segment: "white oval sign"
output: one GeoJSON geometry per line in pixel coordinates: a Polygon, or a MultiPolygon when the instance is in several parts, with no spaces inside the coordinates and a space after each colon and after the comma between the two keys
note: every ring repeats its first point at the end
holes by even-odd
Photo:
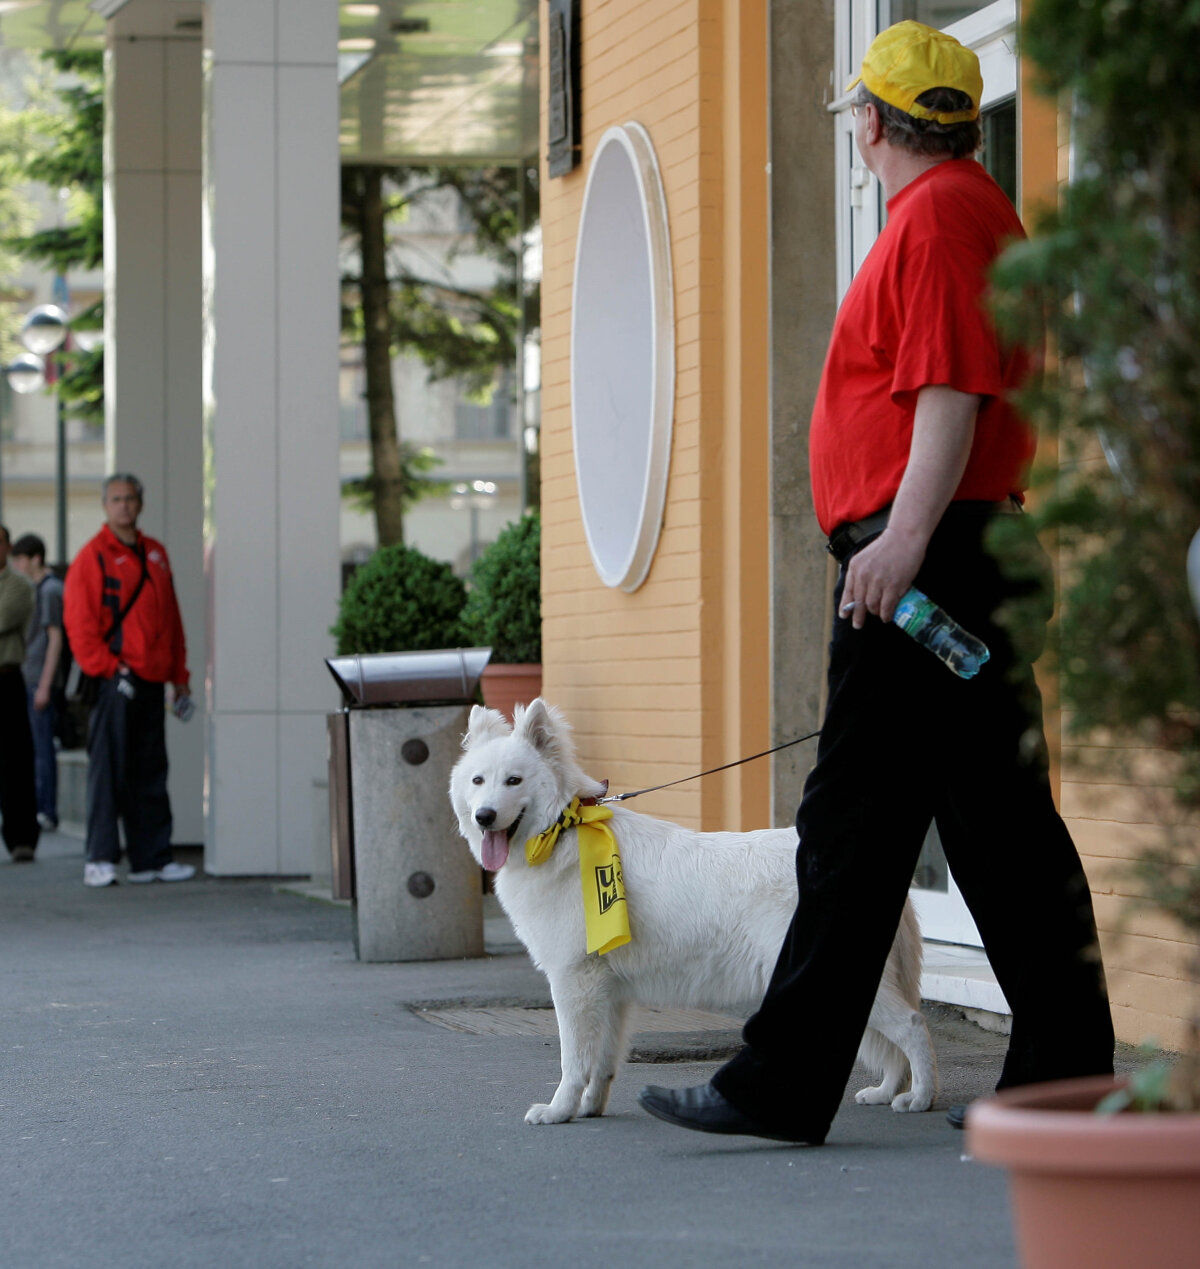
{"type": "Polygon", "coordinates": [[[571,395],[576,475],[585,531],[595,570],[606,585],[633,592],[646,578],[659,539],[669,473],[675,381],[673,294],[666,205],[655,155],[647,132],[634,122],[607,130],[590,165],[577,241],[572,314],[571,395]]]}

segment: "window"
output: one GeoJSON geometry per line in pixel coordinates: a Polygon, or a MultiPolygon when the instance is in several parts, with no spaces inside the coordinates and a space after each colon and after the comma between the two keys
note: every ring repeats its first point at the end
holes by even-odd
{"type": "Polygon", "coordinates": [[[1016,0],[994,0],[989,4],[965,3],[961,0],[841,0],[837,13],[835,85],[841,95],[829,105],[838,132],[836,186],[838,221],[838,293],[841,298],[884,224],[886,214],[879,185],[862,164],[854,144],[854,126],[849,95],[840,91],[858,72],[867,47],[877,33],[898,20],[914,19],[947,30],[978,54],[984,79],[982,108],[985,148],[981,160],[1015,203],[1019,195],[1017,152],[1017,61],[1015,53],[1016,0]]]}

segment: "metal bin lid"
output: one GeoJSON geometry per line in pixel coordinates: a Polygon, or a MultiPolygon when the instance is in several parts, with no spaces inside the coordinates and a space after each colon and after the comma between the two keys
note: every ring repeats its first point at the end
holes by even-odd
{"type": "Polygon", "coordinates": [[[467,703],[474,700],[478,681],[491,655],[491,647],[408,652],[346,655],[326,659],[326,663],[343,693],[346,705],[350,707],[386,706],[425,703],[467,703]]]}

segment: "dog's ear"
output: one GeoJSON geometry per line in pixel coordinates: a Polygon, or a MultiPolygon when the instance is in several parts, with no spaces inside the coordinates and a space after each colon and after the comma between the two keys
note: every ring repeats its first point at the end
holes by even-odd
{"type": "Polygon", "coordinates": [[[503,715],[498,711],[475,705],[470,712],[468,730],[462,741],[463,750],[488,740],[509,735],[513,729],[503,715]]]}
{"type": "Polygon", "coordinates": [[[514,712],[514,733],[526,739],[539,753],[546,754],[558,749],[562,722],[561,714],[553,707],[548,705],[540,696],[525,707],[518,706],[514,712]]]}

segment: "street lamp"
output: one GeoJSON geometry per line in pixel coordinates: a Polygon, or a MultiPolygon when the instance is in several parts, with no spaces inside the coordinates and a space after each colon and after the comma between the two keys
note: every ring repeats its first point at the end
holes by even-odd
{"type": "Polygon", "coordinates": [[[456,511],[470,509],[470,564],[474,563],[479,553],[479,512],[491,508],[494,504],[498,491],[496,483],[489,480],[477,479],[472,481],[455,484],[450,501],[451,508],[456,511]]]}
{"type": "Polygon", "coordinates": [[[29,353],[21,353],[3,370],[9,386],[17,394],[25,395],[37,390],[43,386],[45,381],[45,363],[42,357],[29,353]]]}
{"type": "Polygon", "coordinates": [[[21,353],[6,366],[0,366],[0,417],[0,521],[3,517],[3,423],[8,418],[9,390],[24,395],[39,389],[45,382],[45,365],[42,358],[30,353],[21,353]]]}
{"type": "Polygon", "coordinates": [[[62,308],[54,304],[45,304],[35,308],[27,315],[23,324],[20,339],[27,350],[37,356],[47,356],[57,351],[63,344],[67,335],[67,317],[62,308]]]}
{"type": "MultiPolygon", "coordinates": [[[[64,344],[68,335],[67,314],[55,303],[37,306],[28,314],[23,324],[20,338],[29,355],[18,357],[5,371],[10,385],[16,392],[27,393],[35,390],[45,382],[45,358],[51,358],[64,344]]],[[[55,481],[57,557],[58,564],[66,564],[67,546],[66,432],[62,400],[56,389],[56,477],[55,481]]]]}
{"type": "MultiPolygon", "coordinates": [[[[20,338],[26,350],[0,369],[8,388],[20,395],[26,395],[43,388],[47,378],[47,363],[65,345],[69,334],[80,351],[91,352],[103,343],[103,332],[99,330],[70,330],[66,313],[60,305],[50,303],[36,307],[25,317],[20,338]]],[[[56,521],[58,562],[65,565],[67,548],[67,457],[65,419],[61,397],[56,391],[56,521]]],[[[7,398],[0,417],[7,415],[7,398]]]]}

